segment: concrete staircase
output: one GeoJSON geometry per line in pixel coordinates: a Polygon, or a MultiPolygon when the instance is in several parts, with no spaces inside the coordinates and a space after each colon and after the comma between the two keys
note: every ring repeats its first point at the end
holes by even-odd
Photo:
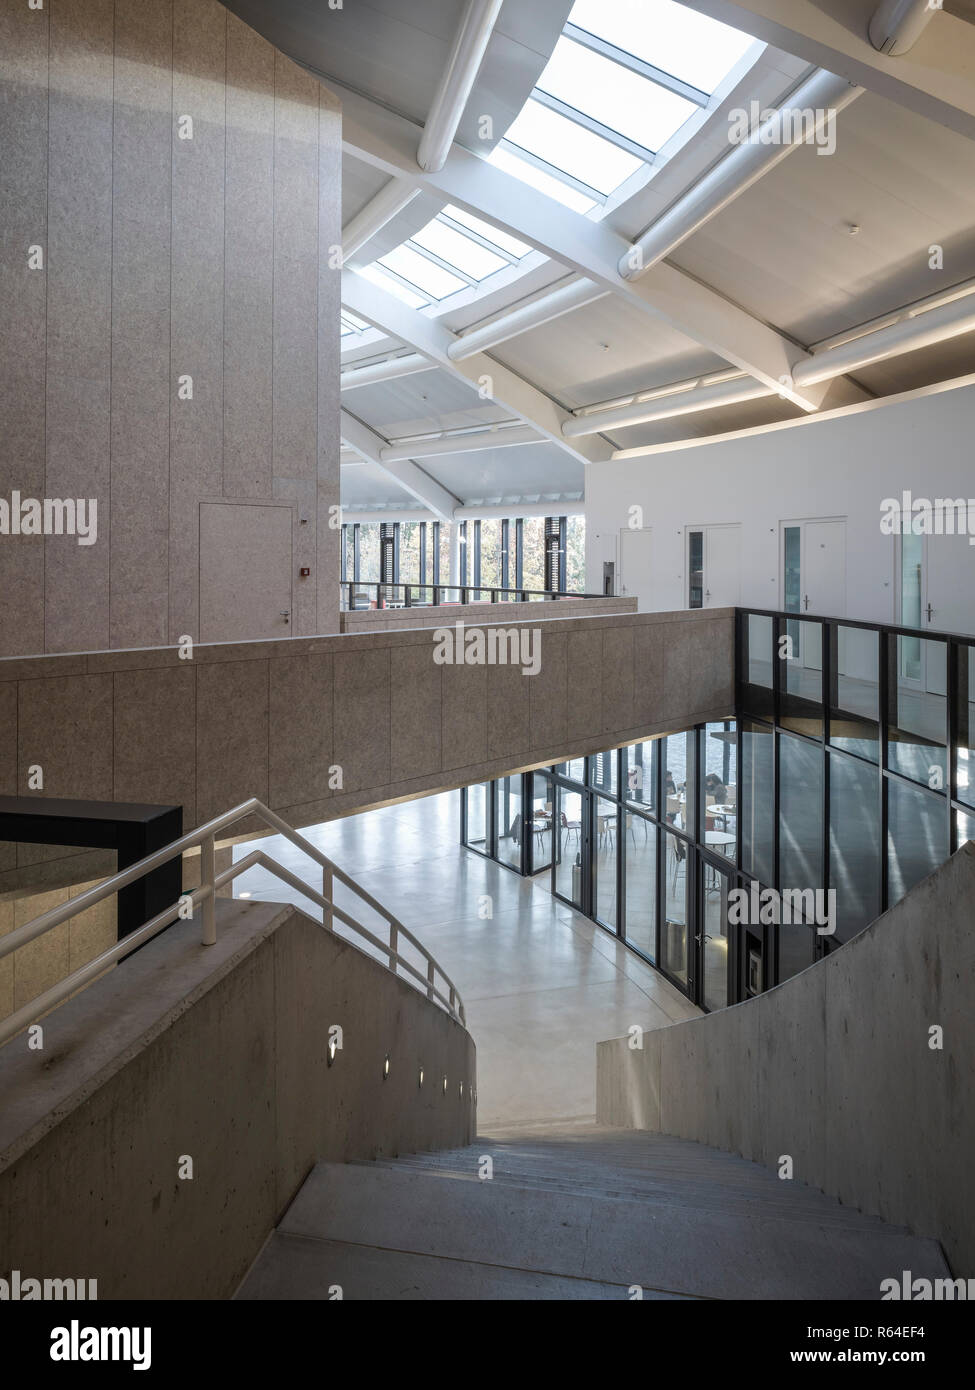
{"type": "Polygon", "coordinates": [[[879,1299],[881,1280],[910,1269],[915,1276],[949,1276],[939,1244],[862,1214],[795,1181],[785,1181],[752,1162],[696,1143],[644,1132],[573,1124],[501,1130],[465,1149],[368,1162],[317,1164],[238,1292],[242,1299],[325,1299],[336,1297],[379,1300],[628,1299],[639,1285],[645,1299],[879,1299]],[[493,1177],[481,1178],[485,1157],[492,1160],[493,1177]]]}

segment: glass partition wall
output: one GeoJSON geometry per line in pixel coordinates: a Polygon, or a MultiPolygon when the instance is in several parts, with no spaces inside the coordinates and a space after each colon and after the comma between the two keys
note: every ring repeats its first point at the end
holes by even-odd
{"type": "Polygon", "coordinates": [[[552,867],[554,789],[551,775],[545,771],[514,774],[491,782],[475,784],[462,790],[461,799],[461,841],[467,847],[523,875],[532,875],[552,867]]]}
{"type": "Polygon", "coordinates": [[[731,893],[741,877],[736,870],[737,729],[734,720],[727,721],[562,763],[549,768],[467,788],[462,795],[462,843],[510,868],[529,875],[549,871],[553,895],[587,915],[654,964],[707,1009],[720,1007],[739,995],[731,893]]]}
{"type": "Polygon", "coordinates": [[[743,1000],[793,976],[855,936],[975,834],[975,639],[782,613],[737,610],[736,717],[467,789],[463,797],[463,843],[522,873],[551,872],[551,891],[638,952],[702,1007],[710,1010],[743,1000]]]}
{"type": "MultiPolygon", "coordinates": [[[[975,829],[969,809],[975,800],[969,779],[975,665],[975,639],[838,619],[795,618],[784,613],[737,611],[737,706],[742,725],[742,866],[776,889],[816,889],[832,909],[835,930],[820,934],[819,953],[834,950],[855,935],[941,864],[975,829]]],[[[803,937],[779,931],[778,978],[786,978],[815,959],[803,937]]]]}

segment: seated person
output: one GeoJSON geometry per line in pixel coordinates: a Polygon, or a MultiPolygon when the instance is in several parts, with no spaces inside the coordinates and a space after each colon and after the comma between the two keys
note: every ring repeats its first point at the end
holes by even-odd
{"type": "Polygon", "coordinates": [[[705,777],[705,787],[706,795],[712,797],[716,805],[726,805],[727,793],[727,787],[716,773],[712,772],[705,777]]]}

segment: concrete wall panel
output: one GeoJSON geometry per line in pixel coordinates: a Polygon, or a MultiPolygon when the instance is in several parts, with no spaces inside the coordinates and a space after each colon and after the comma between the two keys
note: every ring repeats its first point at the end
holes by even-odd
{"type": "Polygon", "coordinates": [[[862,933],[824,960],[754,1000],[649,1034],[646,1059],[634,1059],[624,1037],[597,1045],[597,1107],[601,1123],[661,1131],[728,1149],[776,1168],[785,1154],[793,1158],[794,1180],[820,1188],[843,1202],[940,1241],[954,1274],[967,1278],[975,1266],[975,1206],[969,1176],[975,1133],[970,1098],[975,1082],[975,1030],[969,993],[975,960],[975,928],[970,907],[975,886],[975,843],[969,843],[862,933]]]}
{"type": "Polygon", "coordinates": [[[116,0],[112,255],[112,353],[110,646],[161,645],[168,640],[169,584],[169,489],[172,95],[172,0],[116,0]]]}
{"type": "Polygon", "coordinates": [[[226,155],[226,120],[227,12],[220,6],[199,3],[195,0],[174,0],[173,28],[172,235],[172,315],[170,385],[170,631],[173,637],[199,634],[199,497],[220,497],[223,480],[224,350],[224,175],[226,155]],[[180,378],[192,377],[192,400],[180,388],[180,378]],[[183,117],[192,119],[191,133],[183,117]]]}
{"type": "Polygon", "coordinates": [[[42,795],[173,802],[182,805],[187,829],[256,794],[297,825],[308,825],[390,801],[477,782],[729,715],[734,707],[732,667],[704,661],[691,685],[671,688],[655,668],[660,697],[629,724],[608,727],[602,713],[602,683],[597,663],[606,635],[628,630],[633,637],[609,636],[618,651],[632,656],[618,667],[621,680],[635,690],[646,687],[650,676],[639,654],[658,649],[643,639],[646,628],[665,627],[667,645],[698,647],[699,629],[708,629],[710,645],[725,649],[712,630],[733,631],[732,613],[635,614],[548,620],[523,626],[542,629],[542,664],[538,675],[523,675],[520,666],[436,664],[435,628],[327,637],[196,646],[185,661],[176,648],[63,657],[0,659],[0,707],[17,705],[18,767],[14,773],[12,726],[0,722],[0,788],[27,794],[27,767],[39,762],[46,772],[42,795]],[[342,785],[329,786],[335,764],[342,768],[342,785]]]}
{"type": "Polygon", "coordinates": [[[226,1298],[233,1292],[312,1165],[321,1158],[337,1161],[464,1145],[474,1137],[475,1054],[472,1039],[444,1011],[372,959],[288,907],[220,902],[218,945],[202,949],[195,923],[180,923],[48,1017],[43,1054],[11,1043],[0,1052],[0,1081],[7,1101],[0,1119],[0,1267],[66,1271],[98,1280],[98,1298],[226,1298]],[[330,1025],[343,1028],[343,1045],[331,1067],[326,1064],[330,1025]],[[186,1156],[193,1161],[192,1180],[179,1176],[186,1156]],[[445,1073],[451,1081],[445,1096],[433,1081],[445,1073]],[[383,1061],[390,1056],[390,1077],[383,1081],[383,1061]],[[418,1087],[421,1065],[430,1081],[418,1087]]]}
{"type": "Polygon", "coordinates": [[[109,646],[109,576],[112,269],[114,5],[111,0],[73,1],[52,8],[50,67],[47,311],[47,458],[45,495],[54,498],[96,498],[99,542],[85,547],[56,536],[45,541],[46,644],[49,651],[109,646]]]}
{"type": "Polygon", "coordinates": [[[199,635],[199,509],[201,501],[236,497],[293,500],[301,516],[294,559],[294,635],[337,630],[338,532],[327,524],[339,497],[339,270],[327,270],[328,249],[341,241],[341,115],[338,100],[215,0],[63,0],[35,11],[23,0],[0,0],[0,143],[5,154],[0,211],[0,409],[4,424],[0,496],[97,498],[98,543],[79,547],[74,536],[11,537],[0,548],[0,655],[146,648],[199,635]],[[43,269],[28,270],[28,247],[43,251],[43,269]]]}
{"type": "Polygon", "coordinates": [[[235,16],[227,15],[227,124],[225,206],[225,336],[224,492],[227,496],[264,497],[272,496],[272,340],[274,204],[274,51],[235,16]]]}
{"type": "MultiPolygon", "coordinates": [[[[3,152],[3,177],[0,181],[0,405],[4,439],[0,457],[0,493],[8,497],[15,488],[25,496],[44,496],[46,449],[45,414],[47,269],[29,269],[29,247],[39,246],[48,265],[48,87],[50,6],[38,11],[11,0],[0,3],[0,146],[3,152]]],[[[6,537],[0,547],[0,653],[44,652],[44,542],[41,537],[6,537]]]]}

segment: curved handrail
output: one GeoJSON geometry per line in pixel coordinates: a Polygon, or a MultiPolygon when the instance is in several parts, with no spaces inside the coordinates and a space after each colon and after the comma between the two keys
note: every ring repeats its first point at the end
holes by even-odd
{"type": "Polygon", "coordinates": [[[456,987],[432,954],[393,914],[307,839],[254,796],[93,887],[46,912],[0,939],[0,959],[193,848],[201,849],[201,884],[114,945],[0,1023],[0,1045],[110,966],[159,933],[179,917],[202,906],[202,943],[209,946],[216,943],[215,899],[217,891],[258,863],[323,909],[323,925],[330,930],[335,917],[387,956],[387,967],[398,976],[401,969],[457,1021],[466,1027],[464,1006],[456,987]],[[215,837],[253,815],[311,857],[323,870],[323,891],[317,891],[262,850],[254,850],[218,875],[215,871],[215,837]],[[389,925],[389,942],[385,942],[332,902],[331,889],[336,878],[389,925]],[[419,952],[426,965],[425,974],[400,954],[399,945],[402,937],[419,952]],[[445,990],[437,987],[437,975],[443,979],[445,990]]]}

